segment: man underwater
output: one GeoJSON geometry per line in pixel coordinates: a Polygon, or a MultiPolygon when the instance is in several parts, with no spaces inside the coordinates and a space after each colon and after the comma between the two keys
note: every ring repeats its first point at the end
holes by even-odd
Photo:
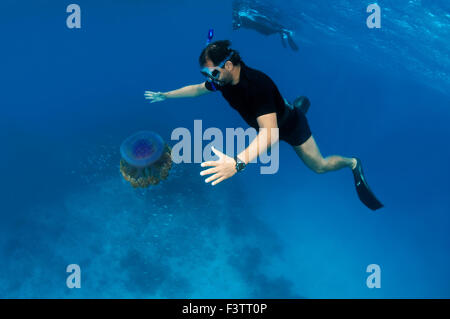
{"type": "Polygon", "coordinates": [[[165,93],[161,92],[145,91],[145,98],[155,103],[170,98],[197,97],[215,91],[220,91],[231,107],[238,111],[246,123],[258,130],[258,134],[248,147],[234,158],[228,156],[213,148],[214,153],[219,156],[219,160],[202,163],[202,167],[211,167],[201,172],[201,176],[213,174],[204,181],[215,185],[243,170],[248,163],[252,161],[280,139],[289,143],[306,166],[317,173],[324,173],[348,167],[352,170],[358,195],[362,202],[368,207],[373,210],[383,207],[370,190],[364,177],[361,162],[357,157],[351,158],[336,155],[323,157],[313,137],[305,115],[309,105],[308,99],[303,97],[297,98],[293,106],[285,101],[272,79],[262,72],[249,67],[244,63],[237,51],[230,48],[231,42],[226,40],[209,43],[203,50],[199,58],[202,73],[208,81],[195,85],[191,85],[165,93]],[[278,128],[279,136],[271,136],[271,128],[278,128]]]}

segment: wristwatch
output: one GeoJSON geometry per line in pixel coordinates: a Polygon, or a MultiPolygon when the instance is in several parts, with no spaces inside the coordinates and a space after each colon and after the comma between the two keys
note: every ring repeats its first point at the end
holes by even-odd
{"type": "Polygon", "coordinates": [[[236,166],[235,167],[237,171],[238,172],[239,172],[245,169],[246,165],[245,162],[244,162],[241,160],[236,156],[234,158],[236,162],[236,166]]]}

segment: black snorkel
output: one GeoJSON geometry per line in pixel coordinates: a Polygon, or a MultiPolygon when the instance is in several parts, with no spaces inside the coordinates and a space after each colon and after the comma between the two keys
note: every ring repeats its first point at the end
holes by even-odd
{"type": "MultiPolygon", "coordinates": [[[[206,42],[206,46],[208,46],[211,42],[214,36],[214,29],[212,28],[210,28],[208,32],[207,40],[206,42]]],[[[207,79],[211,84],[213,91],[217,91],[217,90],[216,86],[215,86],[213,81],[209,79],[207,79]]]]}
{"type": "Polygon", "coordinates": [[[208,35],[206,45],[207,47],[210,44],[213,38],[214,34],[214,30],[211,28],[210,30],[209,28],[208,35]]]}

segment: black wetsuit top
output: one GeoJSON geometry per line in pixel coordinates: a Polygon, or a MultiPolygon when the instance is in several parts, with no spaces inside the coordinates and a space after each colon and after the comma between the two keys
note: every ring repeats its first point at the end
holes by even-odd
{"type": "MultiPolygon", "coordinates": [[[[259,116],[271,113],[276,113],[280,136],[280,139],[285,141],[294,146],[302,144],[311,134],[308,124],[304,115],[296,109],[290,109],[286,104],[277,87],[270,77],[260,71],[250,68],[241,61],[240,79],[236,85],[228,84],[223,86],[215,85],[218,91],[220,91],[231,107],[238,111],[247,124],[256,129],[259,128],[257,121],[259,116]]],[[[210,82],[206,81],[205,85],[208,90],[214,91],[210,82]]]]}

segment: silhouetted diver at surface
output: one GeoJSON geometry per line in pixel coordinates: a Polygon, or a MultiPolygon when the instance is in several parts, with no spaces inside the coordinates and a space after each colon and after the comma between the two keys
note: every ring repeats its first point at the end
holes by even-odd
{"type": "Polygon", "coordinates": [[[255,30],[260,33],[264,35],[270,35],[278,33],[281,37],[282,43],[285,48],[286,46],[286,41],[294,51],[298,51],[298,46],[294,42],[292,37],[294,32],[285,28],[280,24],[276,22],[271,20],[266,16],[253,9],[240,9],[234,6],[233,11],[233,19],[232,23],[233,27],[233,30],[237,30],[242,27],[255,30]]]}

